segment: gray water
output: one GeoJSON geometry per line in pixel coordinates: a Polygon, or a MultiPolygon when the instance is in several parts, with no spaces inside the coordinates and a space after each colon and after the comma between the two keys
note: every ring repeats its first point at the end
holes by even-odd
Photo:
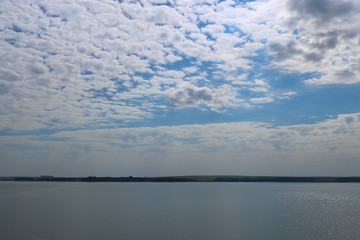
{"type": "Polygon", "coordinates": [[[0,182],[0,239],[9,240],[57,240],[93,240],[122,239],[126,240],[147,239],[193,239],[200,240],[223,239],[260,240],[269,239],[315,239],[342,239],[360,239],[360,184],[344,183],[340,184],[286,183],[57,183],[27,182],[0,182]]]}

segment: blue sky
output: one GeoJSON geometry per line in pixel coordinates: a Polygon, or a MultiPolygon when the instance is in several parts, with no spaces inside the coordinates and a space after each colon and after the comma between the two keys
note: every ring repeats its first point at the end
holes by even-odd
{"type": "Polygon", "coordinates": [[[217,1],[213,0],[181,1],[156,0],[142,1],[10,1],[4,0],[0,7],[0,176],[18,175],[111,176],[139,175],[144,176],[203,174],[276,175],[359,175],[360,165],[360,3],[355,0],[285,0],[253,1],[217,1]]]}

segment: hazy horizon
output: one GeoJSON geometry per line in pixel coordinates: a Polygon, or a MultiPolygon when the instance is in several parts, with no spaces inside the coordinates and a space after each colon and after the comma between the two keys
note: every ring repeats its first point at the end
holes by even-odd
{"type": "Polygon", "coordinates": [[[222,1],[210,0],[188,1],[163,0],[115,1],[109,0],[39,1],[15,1],[3,0],[0,8],[0,176],[169,176],[202,175],[311,176],[360,176],[360,0],[288,0],[222,1]]]}

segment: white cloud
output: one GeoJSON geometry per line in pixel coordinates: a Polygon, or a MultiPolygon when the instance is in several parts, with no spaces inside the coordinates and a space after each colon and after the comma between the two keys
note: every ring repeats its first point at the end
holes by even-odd
{"type": "Polygon", "coordinates": [[[198,68],[191,66],[193,67],[187,67],[183,68],[183,71],[187,74],[192,74],[198,71],[198,68]]]}
{"type": "Polygon", "coordinates": [[[270,97],[262,97],[258,98],[251,98],[250,100],[251,102],[256,104],[263,103],[269,103],[274,102],[274,99],[270,97]]]}
{"type": "Polygon", "coordinates": [[[283,93],[279,96],[277,97],[280,99],[290,99],[291,96],[295,96],[298,94],[295,92],[287,92],[283,93]]]}

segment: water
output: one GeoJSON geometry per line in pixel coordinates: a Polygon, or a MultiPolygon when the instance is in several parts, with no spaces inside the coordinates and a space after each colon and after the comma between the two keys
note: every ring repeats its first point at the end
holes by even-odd
{"type": "Polygon", "coordinates": [[[360,239],[360,184],[343,183],[339,184],[283,183],[57,183],[27,182],[0,182],[0,238],[6,240],[62,240],[123,239],[127,240],[146,239],[207,239],[239,239],[243,240],[270,239],[324,239],[328,240],[335,239],[360,239]]]}

